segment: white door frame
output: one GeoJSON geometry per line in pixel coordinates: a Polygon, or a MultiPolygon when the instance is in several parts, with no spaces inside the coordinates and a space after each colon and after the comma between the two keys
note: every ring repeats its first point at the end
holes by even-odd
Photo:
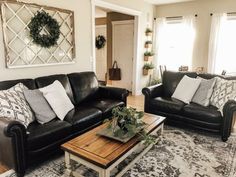
{"type": "Polygon", "coordinates": [[[135,17],[134,22],[134,50],[133,55],[134,53],[133,60],[133,66],[132,93],[134,95],[139,95],[140,91],[138,87],[140,79],[139,73],[139,69],[141,68],[137,67],[140,65],[141,59],[140,51],[142,51],[141,46],[141,16],[141,12],[136,10],[124,7],[114,4],[106,2],[102,0],[91,0],[92,23],[92,42],[91,40],[92,46],[92,54],[91,59],[92,69],[95,73],[96,71],[96,51],[94,46],[95,42],[95,6],[99,7],[109,9],[113,11],[125,14],[134,16],[135,17]]]}

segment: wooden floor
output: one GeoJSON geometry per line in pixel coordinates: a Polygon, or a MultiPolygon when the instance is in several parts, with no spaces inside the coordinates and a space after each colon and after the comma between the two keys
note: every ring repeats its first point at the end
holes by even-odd
{"type": "MultiPolygon", "coordinates": [[[[144,109],[144,96],[129,96],[127,102],[128,107],[133,107],[138,109],[136,110],[143,111],[144,109]]],[[[3,173],[8,170],[7,168],[0,164],[0,174],[3,173]]],[[[236,123],[234,126],[234,133],[236,133],[236,123]]]]}
{"type": "Polygon", "coordinates": [[[127,106],[129,107],[133,107],[140,111],[143,111],[144,109],[144,96],[142,95],[140,96],[129,96],[127,100],[127,106]]]}
{"type": "Polygon", "coordinates": [[[0,174],[5,173],[3,172],[9,171],[7,170],[9,169],[4,166],[0,164],[0,174]]]}

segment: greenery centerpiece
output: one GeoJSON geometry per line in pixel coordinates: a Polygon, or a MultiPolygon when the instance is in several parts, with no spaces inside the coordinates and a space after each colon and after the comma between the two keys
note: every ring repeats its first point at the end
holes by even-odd
{"type": "Polygon", "coordinates": [[[146,123],[142,121],[144,114],[142,111],[138,111],[134,108],[121,107],[117,107],[112,110],[113,118],[114,119],[110,120],[106,129],[99,133],[99,134],[125,143],[135,136],[137,135],[142,139],[140,140],[144,140],[144,144],[151,144],[155,142],[154,137],[150,135],[149,136],[145,130],[146,123]]]}
{"type": "Polygon", "coordinates": [[[154,55],[154,53],[152,52],[146,51],[144,54],[144,61],[148,61],[151,60],[154,55]]]}
{"type": "Polygon", "coordinates": [[[40,46],[45,48],[49,48],[53,46],[57,45],[57,42],[60,36],[60,26],[56,19],[55,19],[46,12],[44,11],[38,11],[34,17],[33,16],[28,26],[30,31],[30,35],[32,38],[34,43],[40,46]]]}
{"type": "Polygon", "coordinates": [[[146,36],[151,36],[153,31],[149,28],[147,28],[145,32],[146,36]]]}
{"type": "Polygon", "coordinates": [[[143,75],[146,75],[151,74],[151,73],[155,67],[154,66],[152,63],[146,63],[145,65],[144,63],[143,70],[143,75]]]}
{"type": "Polygon", "coordinates": [[[145,42],[145,48],[152,48],[152,41],[149,40],[145,42]]]}
{"type": "Polygon", "coordinates": [[[96,38],[96,42],[95,45],[96,43],[96,48],[99,49],[101,49],[105,47],[106,41],[105,37],[102,35],[98,35],[96,38]]]}

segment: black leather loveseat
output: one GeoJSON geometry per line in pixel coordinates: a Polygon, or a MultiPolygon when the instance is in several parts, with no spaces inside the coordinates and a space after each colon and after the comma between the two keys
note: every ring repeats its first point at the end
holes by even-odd
{"type": "MultiPolygon", "coordinates": [[[[191,103],[187,105],[180,101],[171,97],[175,90],[178,84],[185,74],[190,77],[195,78],[198,76],[206,79],[210,79],[217,76],[216,75],[206,74],[198,74],[194,72],[182,73],[184,72],[175,72],[165,71],[163,74],[163,80],[162,84],[156,85],[151,87],[145,88],[142,91],[145,96],[145,112],[159,115],[167,117],[166,122],[167,124],[177,126],[194,128],[208,131],[220,134],[223,141],[227,141],[230,134],[235,121],[235,119],[233,115],[236,110],[236,101],[230,101],[225,104],[223,111],[223,117],[221,114],[216,108],[212,106],[206,107],[191,103]]],[[[229,80],[236,79],[235,77],[228,77],[229,80]]]]}
{"type": "Polygon", "coordinates": [[[29,165],[46,158],[53,153],[60,150],[60,145],[72,138],[79,135],[92,128],[102,123],[106,119],[110,117],[112,108],[119,106],[125,106],[128,94],[127,90],[123,89],[107,87],[99,87],[97,79],[93,72],[84,72],[82,73],[74,73],[66,75],[55,75],[33,79],[29,79],[0,82],[0,90],[4,90],[9,88],[20,82],[26,85],[30,89],[40,88],[50,84],[57,80],[61,82],[73,104],[75,105],[75,109],[68,113],[64,121],[56,119],[46,124],[41,125],[35,121],[29,125],[27,129],[21,124],[19,122],[7,120],[3,118],[0,118],[0,162],[15,170],[20,177],[24,175],[25,171],[29,165]]]}

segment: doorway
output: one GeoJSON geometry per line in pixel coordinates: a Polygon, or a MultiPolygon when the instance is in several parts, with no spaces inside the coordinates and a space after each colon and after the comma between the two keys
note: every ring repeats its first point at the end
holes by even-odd
{"type": "MultiPolygon", "coordinates": [[[[140,36],[140,20],[141,12],[131,9],[109,3],[99,0],[91,0],[92,4],[92,17],[93,41],[93,45],[100,29],[96,27],[97,22],[96,15],[97,8],[104,10],[108,14],[115,14],[122,17],[120,19],[116,19],[110,23],[112,30],[113,31],[109,31],[109,27],[108,23],[106,24],[107,36],[107,47],[104,49],[107,50],[107,62],[106,77],[105,77],[107,85],[125,88],[130,91],[134,95],[140,94],[140,90],[138,90],[138,87],[140,79],[140,67],[139,69],[140,61],[140,36]],[[120,69],[121,67],[121,81],[115,81],[109,80],[108,71],[112,66],[114,61],[117,61],[120,69]],[[123,18],[126,16],[130,17],[126,19],[123,18]],[[111,35],[111,39],[109,39],[109,35],[111,35]]],[[[102,79],[101,75],[104,75],[104,70],[103,72],[99,71],[98,72],[99,68],[104,68],[105,64],[103,62],[103,67],[101,67],[101,61],[100,57],[105,55],[97,52],[96,48],[94,46],[93,53],[93,68],[98,77],[102,79]]],[[[110,20],[108,16],[107,20],[110,20]]]]}
{"type": "Polygon", "coordinates": [[[112,86],[118,87],[125,88],[129,91],[132,92],[132,88],[133,64],[133,57],[134,37],[134,21],[132,20],[124,21],[116,21],[112,22],[112,62],[117,61],[118,65],[121,69],[121,78],[123,78],[119,81],[112,81],[112,86]]]}

